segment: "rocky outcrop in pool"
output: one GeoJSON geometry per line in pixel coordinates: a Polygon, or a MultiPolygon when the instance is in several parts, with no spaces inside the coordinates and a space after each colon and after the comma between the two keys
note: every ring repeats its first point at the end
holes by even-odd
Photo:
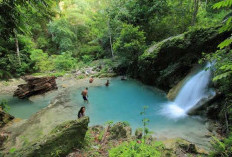
{"type": "Polygon", "coordinates": [[[51,77],[36,77],[28,76],[23,79],[27,82],[27,84],[23,84],[19,85],[17,90],[14,92],[14,96],[15,96],[21,99],[27,98],[31,96],[45,93],[52,90],[57,89],[56,79],[57,78],[53,76],[51,77]]]}

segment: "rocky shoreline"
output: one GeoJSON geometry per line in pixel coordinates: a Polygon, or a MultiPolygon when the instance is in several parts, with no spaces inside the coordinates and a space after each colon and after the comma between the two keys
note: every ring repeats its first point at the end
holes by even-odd
{"type": "MultiPolygon", "coordinates": [[[[4,153],[11,152],[13,147],[16,151],[25,144],[32,143],[38,139],[46,137],[54,128],[69,120],[72,120],[78,118],[75,116],[68,116],[73,112],[77,112],[77,108],[73,109],[73,104],[70,103],[69,98],[69,93],[70,89],[75,88],[79,88],[87,86],[99,86],[104,84],[106,79],[110,78],[95,78],[93,83],[89,84],[89,78],[81,79],[76,79],[73,77],[58,77],[57,82],[58,90],[56,91],[57,95],[55,99],[45,108],[41,110],[34,115],[28,120],[22,120],[11,123],[5,127],[0,131],[3,133],[7,133],[7,139],[2,149],[4,153]]],[[[178,138],[176,139],[161,139],[168,151],[174,153],[183,153],[183,149],[184,150],[185,153],[191,153],[193,152],[188,152],[190,148],[192,143],[187,141],[183,139],[178,138]],[[181,141],[181,143],[189,143],[182,149],[178,141],[181,141]]],[[[103,153],[102,156],[107,156],[108,148],[106,144],[113,140],[111,138],[107,138],[105,144],[101,147],[104,147],[103,150],[98,148],[93,145],[94,149],[98,152],[103,153]]],[[[213,123],[207,123],[208,127],[211,133],[205,136],[211,137],[212,135],[217,136],[217,131],[215,128],[213,123]]],[[[92,152],[85,152],[85,150],[77,150],[79,151],[72,150],[73,152],[67,156],[71,157],[80,154],[84,155],[92,152]]],[[[8,94],[13,93],[14,87],[17,83],[21,81],[13,82],[14,86],[9,85],[7,86],[6,90],[8,94]]],[[[112,141],[116,145],[126,141],[131,141],[127,138],[123,140],[117,139],[112,141]]],[[[194,153],[207,154],[207,151],[199,148],[199,151],[195,151],[194,153]]],[[[32,101],[37,99],[41,95],[30,97],[32,101]]],[[[152,137],[154,141],[161,140],[152,137]]],[[[107,129],[102,126],[99,126],[105,130],[107,129]]],[[[94,139],[96,133],[93,132],[94,139]]],[[[107,135],[110,132],[105,131],[107,135]]]]}

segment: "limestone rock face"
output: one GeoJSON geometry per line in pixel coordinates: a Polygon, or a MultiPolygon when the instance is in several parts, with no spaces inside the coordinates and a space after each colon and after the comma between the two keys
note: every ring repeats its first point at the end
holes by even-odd
{"type": "Polygon", "coordinates": [[[203,29],[198,29],[187,32],[183,34],[166,39],[153,45],[142,54],[139,58],[138,64],[139,68],[135,69],[138,79],[150,85],[153,85],[167,92],[169,90],[173,87],[188,74],[189,74],[192,68],[197,64],[198,64],[198,60],[202,57],[202,52],[209,53],[213,52],[217,49],[217,45],[221,42],[226,38],[230,36],[231,32],[224,33],[220,34],[218,32],[218,28],[201,28],[203,29]]]}
{"type": "Polygon", "coordinates": [[[14,92],[14,96],[15,96],[21,99],[27,98],[31,96],[45,93],[52,90],[57,89],[56,79],[57,78],[53,76],[51,77],[36,77],[28,76],[23,79],[27,82],[27,84],[23,84],[19,85],[17,90],[14,92]]]}
{"type": "Polygon", "coordinates": [[[13,154],[9,154],[9,156],[14,157],[37,157],[41,156],[45,157],[56,156],[64,156],[68,154],[74,147],[77,148],[81,148],[85,137],[85,135],[88,129],[89,117],[84,117],[78,120],[74,120],[66,122],[58,126],[53,130],[52,130],[50,134],[41,139],[34,143],[28,144],[30,145],[22,148],[22,149],[17,151],[13,154]]]}
{"type": "Polygon", "coordinates": [[[164,146],[165,144],[165,148],[164,152],[171,152],[172,154],[174,153],[176,154],[172,156],[184,157],[185,156],[189,156],[186,154],[189,154],[191,156],[208,156],[208,152],[205,150],[196,146],[196,145],[188,141],[181,138],[177,138],[175,139],[169,139],[165,141],[163,141],[164,146]]]}
{"type": "Polygon", "coordinates": [[[115,124],[110,128],[110,139],[115,139],[126,138],[130,138],[132,133],[132,130],[130,126],[123,124],[125,123],[119,122],[115,124]]]}
{"type": "Polygon", "coordinates": [[[11,115],[5,112],[1,109],[1,106],[0,108],[0,128],[7,124],[8,122],[14,119],[15,118],[11,115]]]}
{"type": "Polygon", "coordinates": [[[216,94],[210,97],[206,98],[202,100],[198,103],[192,108],[188,111],[188,114],[191,115],[203,115],[209,117],[211,119],[215,119],[216,121],[216,117],[215,116],[219,114],[220,110],[219,106],[220,102],[221,101],[224,99],[223,95],[221,93],[217,93],[216,91],[216,94]]]}

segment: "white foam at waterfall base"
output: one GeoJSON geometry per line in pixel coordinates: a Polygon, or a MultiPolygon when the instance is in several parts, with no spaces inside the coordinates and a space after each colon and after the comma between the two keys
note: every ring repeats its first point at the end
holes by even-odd
{"type": "MultiPolygon", "coordinates": [[[[178,94],[175,100],[174,101],[164,105],[163,109],[161,111],[162,114],[169,118],[173,119],[182,118],[186,116],[187,116],[187,112],[199,102],[204,98],[208,98],[212,93],[212,91],[210,91],[208,86],[209,86],[211,75],[211,71],[209,70],[205,70],[205,67],[204,69],[193,76],[186,82],[178,94]]],[[[206,67],[208,67],[211,65],[209,64],[208,63],[206,67]]]]}
{"type": "Polygon", "coordinates": [[[182,118],[186,116],[187,116],[186,112],[180,107],[176,104],[173,102],[171,102],[167,104],[164,104],[164,108],[161,110],[161,114],[164,115],[169,118],[174,119],[182,118]]]}

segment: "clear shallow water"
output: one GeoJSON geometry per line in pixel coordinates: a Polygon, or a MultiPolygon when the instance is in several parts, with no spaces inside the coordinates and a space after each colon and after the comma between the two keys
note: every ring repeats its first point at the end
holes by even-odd
{"type": "Polygon", "coordinates": [[[103,124],[107,121],[111,121],[115,122],[120,121],[125,121],[129,122],[134,132],[137,127],[142,127],[142,117],[139,112],[143,111],[143,106],[145,105],[149,107],[147,110],[146,118],[150,119],[149,128],[158,138],[166,138],[181,137],[193,142],[203,145],[207,144],[208,140],[203,138],[208,132],[204,124],[203,120],[199,117],[192,117],[188,116],[176,119],[172,119],[168,116],[164,115],[162,111],[163,111],[164,106],[170,103],[165,96],[155,89],[133,80],[127,81],[122,81],[118,79],[112,79],[109,87],[102,86],[98,87],[93,87],[89,88],[89,104],[84,103],[80,94],[81,90],[74,90],[71,95],[71,99],[74,103],[78,104],[82,104],[82,106],[86,106],[86,113],[90,118],[90,125],[103,124]]]}
{"type": "MultiPolygon", "coordinates": [[[[163,107],[169,103],[165,96],[158,91],[137,81],[132,80],[122,81],[116,78],[111,80],[111,83],[109,87],[102,86],[94,87],[89,87],[89,104],[85,104],[80,93],[85,88],[72,88],[70,96],[71,100],[71,111],[67,112],[69,118],[75,118],[80,106],[86,106],[86,113],[90,118],[90,125],[103,124],[108,121],[118,122],[119,121],[125,121],[129,122],[133,130],[139,127],[142,127],[142,117],[140,113],[143,109],[144,105],[148,106],[146,118],[150,119],[149,128],[158,138],[168,138],[181,137],[198,144],[203,145],[208,145],[208,139],[204,139],[204,135],[207,135],[207,130],[201,118],[197,117],[186,117],[178,119],[172,119],[162,113],[163,107]]],[[[12,98],[11,96],[0,96],[7,100],[11,108],[10,113],[16,117],[23,118],[28,118],[34,113],[47,106],[57,93],[53,92],[54,93],[49,93],[44,96],[34,97],[33,102],[26,100],[20,100],[16,98],[12,98]]]]}
{"type": "Polygon", "coordinates": [[[106,121],[111,120],[115,122],[120,121],[126,121],[135,127],[140,126],[140,124],[142,117],[140,113],[143,109],[144,104],[150,107],[147,110],[147,116],[152,118],[154,118],[158,121],[162,120],[162,116],[156,115],[161,108],[161,104],[167,102],[166,97],[153,89],[143,85],[136,81],[122,81],[118,79],[112,79],[109,87],[102,86],[89,88],[89,104],[83,102],[82,98],[80,94],[81,90],[73,91],[71,96],[71,100],[77,104],[81,104],[87,107],[86,114],[90,116],[91,120],[90,124],[104,124],[106,121]]]}
{"type": "Polygon", "coordinates": [[[43,95],[35,97],[33,101],[24,99],[19,99],[10,95],[0,95],[0,100],[6,100],[8,104],[10,107],[9,113],[17,118],[26,119],[27,119],[32,115],[38,111],[45,107],[47,107],[50,102],[55,96],[56,92],[52,93],[48,93],[45,95],[43,95]]]}

